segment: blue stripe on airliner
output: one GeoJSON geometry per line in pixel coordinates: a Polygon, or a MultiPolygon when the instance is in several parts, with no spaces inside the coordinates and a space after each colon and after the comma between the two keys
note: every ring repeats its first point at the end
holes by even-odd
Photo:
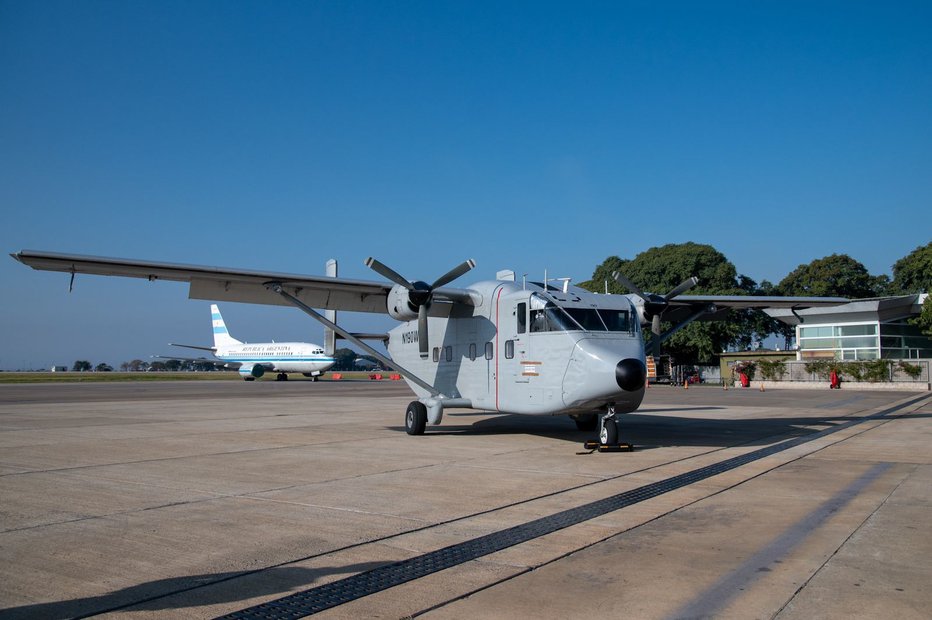
{"type": "Polygon", "coordinates": [[[224,327],[220,326],[222,327],[214,327],[213,329],[213,333],[216,334],[223,334],[228,333],[228,330],[224,327]]]}

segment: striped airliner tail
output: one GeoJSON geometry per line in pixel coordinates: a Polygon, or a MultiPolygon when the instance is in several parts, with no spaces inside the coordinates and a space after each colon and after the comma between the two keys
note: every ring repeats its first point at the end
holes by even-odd
{"type": "Polygon", "coordinates": [[[223,347],[227,347],[233,345],[238,345],[243,343],[231,337],[227,329],[217,304],[212,304],[211,308],[214,343],[214,347],[219,350],[223,347]]]}

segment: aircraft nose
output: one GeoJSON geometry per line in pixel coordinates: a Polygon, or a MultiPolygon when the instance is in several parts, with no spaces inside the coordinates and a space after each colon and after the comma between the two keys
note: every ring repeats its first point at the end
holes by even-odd
{"type": "Polygon", "coordinates": [[[626,391],[633,391],[641,389],[644,386],[646,377],[646,369],[644,365],[640,360],[632,358],[628,358],[621,361],[616,365],[615,372],[615,378],[617,383],[620,388],[626,391]]]}

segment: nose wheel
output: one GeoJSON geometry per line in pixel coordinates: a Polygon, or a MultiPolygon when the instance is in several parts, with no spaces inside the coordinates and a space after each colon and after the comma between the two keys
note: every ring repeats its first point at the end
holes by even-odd
{"type": "Polygon", "coordinates": [[[586,449],[593,450],[597,449],[601,452],[633,451],[633,447],[631,444],[618,441],[619,433],[615,410],[613,405],[608,405],[606,413],[599,417],[599,442],[587,441],[584,445],[586,449]]]}

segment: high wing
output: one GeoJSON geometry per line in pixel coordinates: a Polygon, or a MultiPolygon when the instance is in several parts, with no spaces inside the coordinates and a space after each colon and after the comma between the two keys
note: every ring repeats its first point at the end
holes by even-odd
{"type": "Polygon", "coordinates": [[[849,299],[838,297],[797,297],[763,296],[687,295],[681,295],[669,300],[669,307],[663,314],[663,319],[675,323],[686,319],[696,311],[705,308],[705,313],[697,320],[722,320],[730,309],[767,308],[783,308],[800,309],[818,306],[831,306],[849,303],[849,299]]]}
{"type": "Polygon", "coordinates": [[[185,282],[189,282],[189,298],[273,305],[290,305],[288,301],[266,287],[266,283],[280,283],[284,290],[310,307],[346,311],[383,313],[387,312],[387,296],[393,285],[388,283],[315,276],[180,264],[24,250],[11,256],[20,262],[37,270],[56,271],[74,274],[78,273],[185,282]]]}

